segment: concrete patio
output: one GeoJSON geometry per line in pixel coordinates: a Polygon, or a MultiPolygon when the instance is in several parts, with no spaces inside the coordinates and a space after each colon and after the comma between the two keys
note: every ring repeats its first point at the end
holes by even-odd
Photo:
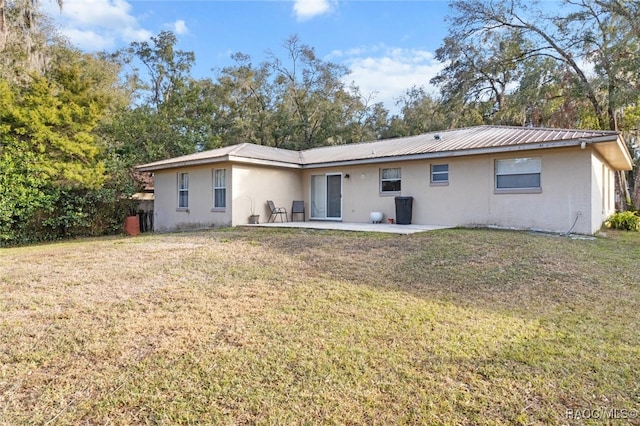
{"type": "Polygon", "coordinates": [[[419,225],[415,224],[405,225],[382,223],[350,223],[334,221],[315,221],[297,222],[278,222],[254,224],[248,224],[243,226],[254,227],[289,228],[318,229],[323,230],[361,231],[368,232],[377,232],[401,234],[410,234],[434,230],[452,228],[452,226],[426,225],[419,225]]]}

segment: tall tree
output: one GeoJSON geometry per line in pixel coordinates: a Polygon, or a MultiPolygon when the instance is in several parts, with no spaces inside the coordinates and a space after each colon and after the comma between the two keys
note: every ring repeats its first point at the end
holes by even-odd
{"type": "MultiPolygon", "coordinates": [[[[517,40],[527,41],[519,44],[520,50],[517,55],[508,55],[505,62],[496,57],[502,64],[522,63],[533,58],[549,58],[555,61],[559,75],[570,75],[570,79],[564,78],[562,82],[571,85],[563,93],[572,100],[588,99],[595,127],[606,129],[616,129],[616,111],[621,105],[621,93],[627,93],[628,74],[638,65],[621,59],[628,56],[638,57],[638,38],[629,28],[633,24],[623,17],[607,3],[594,0],[566,0],[553,9],[554,13],[547,13],[535,3],[516,0],[505,3],[496,1],[457,0],[452,3],[454,14],[450,20],[450,34],[448,39],[467,46],[481,43],[493,34],[518,34],[517,40]],[[598,78],[592,78],[592,71],[596,72],[598,78]]],[[[634,83],[637,87],[637,77],[633,77],[634,83]]]]}
{"type": "MultiPolygon", "coordinates": [[[[555,78],[548,79],[546,93],[564,97],[563,102],[554,102],[566,111],[576,114],[576,121],[569,127],[587,127],[614,130],[618,130],[618,119],[630,102],[638,98],[640,87],[640,41],[637,22],[640,11],[636,3],[623,0],[565,0],[556,4],[554,8],[541,8],[540,4],[515,0],[509,2],[470,0],[455,0],[452,4],[454,13],[450,20],[450,31],[448,39],[460,46],[478,45],[493,34],[518,34],[520,40],[526,40],[526,44],[520,43],[518,55],[507,55],[506,62],[495,56],[502,65],[519,64],[534,60],[548,68],[550,59],[555,65],[555,78]],[[587,101],[590,108],[587,112],[580,108],[583,98],[587,101]]],[[[620,172],[618,179],[621,203],[617,207],[624,210],[624,200],[628,198],[625,174],[620,172]]],[[[525,81],[536,81],[529,76],[540,67],[524,68],[525,81]]],[[[448,68],[454,67],[457,56],[453,55],[445,59],[452,61],[448,68]]],[[[443,80],[456,81],[456,75],[445,75],[443,80]]]]}
{"type": "Polygon", "coordinates": [[[195,61],[195,55],[191,52],[176,49],[177,39],[173,33],[165,31],[147,41],[135,42],[115,55],[125,66],[130,66],[130,72],[125,77],[131,88],[136,101],[119,113],[115,120],[102,129],[115,151],[125,153],[129,161],[139,162],[152,161],[191,153],[214,146],[216,140],[211,133],[209,116],[212,106],[206,96],[206,82],[193,79],[190,74],[195,61]],[[129,157],[133,153],[139,153],[134,157],[129,157]]]}
{"type": "MultiPolygon", "coordinates": [[[[43,15],[39,15],[39,0],[0,0],[0,52],[4,51],[8,45],[25,55],[26,62],[31,70],[36,70],[41,71],[44,65],[44,58],[41,51],[42,43],[41,39],[43,34],[38,27],[38,19],[44,19],[43,15]]],[[[58,5],[61,9],[63,5],[63,0],[57,0],[58,5]]]]}
{"type": "Polygon", "coordinates": [[[217,78],[216,91],[211,94],[216,98],[214,102],[217,106],[214,116],[216,134],[220,135],[225,145],[248,142],[264,145],[273,145],[277,146],[280,141],[278,137],[278,127],[275,118],[273,101],[274,87],[270,79],[271,73],[268,64],[264,63],[256,67],[252,64],[250,56],[239,52],[232,55],[235,64],[222,69],[217,78]]]}
{"type": "Polygon", "coordinates": [[[334,142],[342,143],[343,139],[337,132],[335,120],[342,116],[339,111],[346,106],[345,101],[350,99],[342,79],[348,72],[346,67],[321,60],[311,47],[301,43],[297,36],[293,36],[285,41],[286,59],[282,60],[271,53],[269,63],[275,74],[274,79],[276,86],[276,100],[281,124],[288,122],[290,127],[284,133],[295,134],[297,139],[287,141],[290,148],[305,148],[324,145],[334,142]]]}
{"type": "Polygon", "coordinates": [[[292,36],[284,42],[285,56],[281,58],[271,51],[266,61],[254,66],[249,55],[237,53],[232,56],[236,64],[225,68],[219,73],[214,86],[209,92],[213,99],[213,130],[224,145],[245,142],[251,142],[265,145],[298,149],[321,145],[357,142],[375,135],[366,131],[365,125],[371,112],[368,99],[361,95],[357,87],[345,83],[344,78],[347,74],[347,68],[317,58],[313,49],[301,43],[297,36],[292,36]]]}
{"type": "Polygon", "coordinates": [[[0,230],[0,243],[55,238],[65,234],[69,228],[77,225],[80,218],[86,219],[90,216],[82,210],[87,196],[101,189],[108,176],[102,156],[102,147],[95,133],[96,128],[115,101],[117,72],[102,58],[62,48],[54,49],[47,72],[43,75],[33,74],[28,84],[0,81],[0,230]]]}
{"type": "MultiPolygon", "coordinates": [[[[415,135],[427,132],[455,127],[472,125],[480,123],[481,119],[477,113],[478,109],[474,108],[459,108],[460,114],[445,114],[445,110],[441,101],[425,91],[423,87],[414,86],[406,90],[404,94],[398,99],[397,104],[401,109],[401,121],[395,123],[396,136],[404,136],[415,135]]],[[[456,97],[452,97],[447,102],[454,102],[456,97]]]]}
{"type": "Polygon", "coordinates": [[[432,83],[441,87],[444,103],[459,103],[478,110],[486,123],[511,124],[522,123],[524,120],[518,107],[513,108],[510,104],[508,96],[522,75],[522,67],[517,63],[522,54],[522,48],[525,44],[520,31],[514,30],[486,32],[479,35],[477,40],[467,40],[451,36],[445,38],[443,46],[436,50],[436,58],[447,64],[439,75],[432,79],[432,83]]]}
{"type": "Polygon", "coordinates": [[[134,76],[139,84],[138,88],[143,94],[145,103],[160,111],[164,105],[168,104],[174,96],[183,90],[190,78],[190,72],[195,62],[195,53],[176,49],[177,40],[176,35],[169,31],[164,31],[156,36],[151,37],[150,41],[134,42],[126,49],[121,52],[126,62],[133,65],[134,76]],[[142,66],[143,70],[137,69],[138,64],[142,66]]]}

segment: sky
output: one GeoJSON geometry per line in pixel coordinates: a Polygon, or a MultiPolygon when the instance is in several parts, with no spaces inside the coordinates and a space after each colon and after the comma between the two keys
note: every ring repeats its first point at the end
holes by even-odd
{"type": "Polygon", "coordinates": [[[178,37],[178,49],[195,52],[196,64],[191,75],[197,78],[216,78],[216,71],[233,64],[230,55],[239,52],[250,55],[254,64],[267,60],[269,51],[282,60],[286,57],[284,42],[296,34],[301,43],[313,47],[318,58],[346,66],[351,72],[345,79],[346,83],[355,82],[363,96],[372,96],[373,102],[383,102],[392,113],[397,113],[396,100],[412,86],[422,86],[436,94],[428,81],[437,74],[442,66],[433,56],[447,34],[446,16],[449,12],[448,1],[429,0],[389,1],[383,0],[209,0],[189,1],[167,0],[65,0],[61,11],[54,0],[40,2],[63,33],[76,47],[88,52],[105,51],[111,52],[137,41],[143,41],[168,29],[178,37]]]}

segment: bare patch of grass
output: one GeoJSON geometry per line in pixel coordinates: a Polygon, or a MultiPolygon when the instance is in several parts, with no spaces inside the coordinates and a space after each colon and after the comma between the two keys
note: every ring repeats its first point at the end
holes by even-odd
{"type": "Polygon", "coordinates": [[[449,230],[405,236],[294,230],[227,229],[217,231],[102,239],[1,250],[0,264],[0,424],[150,423],[171,424],[179,423],[528,424],[570,424],[586,420],[566,418],[567,410],[624,410],[635,414],[640,408],[640,299],[640,236],[614,232],[593,240],[486,230],[449,230]]]}

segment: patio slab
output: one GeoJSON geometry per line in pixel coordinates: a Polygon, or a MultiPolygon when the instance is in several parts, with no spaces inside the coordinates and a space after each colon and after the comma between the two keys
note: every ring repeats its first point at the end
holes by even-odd
{"type": "Polygon", "coordinates": [[[254,224],[248,224],[242,226],[255,227],[288,228],[319,229],[324,230],[362,231],[367,232],[377,232],[401,234],[410,234],[434,230],[452,228],[452,226],[430,225],[423,225],[413,224],[405,225],[382,223],[355,223],[328,221],[309,221],[305,222],[278,222],[254,224]]]}

